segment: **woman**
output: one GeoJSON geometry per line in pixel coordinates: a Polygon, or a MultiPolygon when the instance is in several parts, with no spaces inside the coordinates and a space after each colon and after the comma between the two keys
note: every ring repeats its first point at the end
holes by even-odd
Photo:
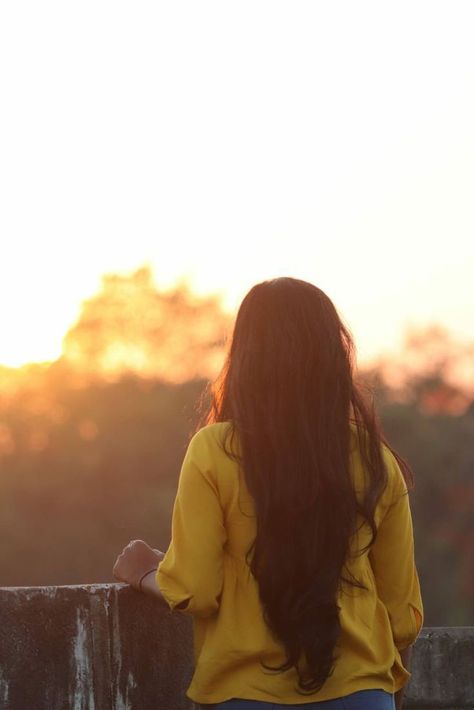
{"type": "Polygon", "coordinates": [[[366,405],[353,378],[353,344],[330,299],[316,286],[291,278],[281,278],[257,284],[246,296],[238,312],[228,358],[213,391],[212,405],[204,425],[192,438],[183,463],[173,515],[171,546],[164,556],[141,541],[133,541],[118,558],[114,570],[116,577],[152,594],[162,595],[172,609],[193,615],[196,665],[188,696],[202,706],[228,710],[301,706],[323,710],[386,710],[401,707],[403,687],[408,681],[410,649],[422,626],[423,610],[414,558],[413,532],[407,489],[411,476],[408,466],[385,442],[372,408],[366,405]]]}

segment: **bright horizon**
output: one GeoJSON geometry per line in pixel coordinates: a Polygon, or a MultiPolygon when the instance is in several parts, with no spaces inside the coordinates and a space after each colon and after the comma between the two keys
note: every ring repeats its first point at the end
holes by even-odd
{"type": "Polygon", "coordinates": [[[334,2],[178,3],[165,5],[86,2],[76,7],[57,2],[3,4],[0,9],[0,89],[4,106],[0,118],[0,237],[3,251],[0,263],[0,364],[12,366],[58,358],[63,336],[79,315],[81,301],[95,295],[103,273],[129,273],[149,263],[160,289],[186,279],[196,293],[221,293],[225,306],[233,310],[255,282],[284,274],[314,282],[328,294],[351,329],[361,361],[398,348],[405,329],[438,323],[462,341],[474,340],[474,52],[471,35],[474,10],[469,2],[403,2],[396,4],[334,2]]]}

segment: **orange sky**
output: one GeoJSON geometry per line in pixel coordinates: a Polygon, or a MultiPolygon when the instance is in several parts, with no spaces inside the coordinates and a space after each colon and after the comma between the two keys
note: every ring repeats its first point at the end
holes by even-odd
{"type": "Polygon", "coordinates": [[[0,263],[0,363],[12,365],[58,357],[64,333],[78,315],[81,301],[98,290],[102,272],[129,271],[150,262],[159,286],[187,278],[197,291],[219,291],[232,309],[255,281],[283,274],[312,280],[327,292],[351,327],[362,359],[396,347],[406,326],[438,322],[463,339],[474,339],[474,212],[471,205],[474,192],[474,53],[470,32],[473,12],[471,3],[401,2],[395,6],[377,2],[287,3],[274,2],[142,4],[133,8],[121,4],[85,2],[75,8],[60,2],[3,4],[0,9],[0,90],[5,108],[0,117],[1,258],[0,263]]]}

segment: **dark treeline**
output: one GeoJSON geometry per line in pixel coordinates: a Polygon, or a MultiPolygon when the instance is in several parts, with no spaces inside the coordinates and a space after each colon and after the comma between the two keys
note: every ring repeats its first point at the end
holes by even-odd
{"type": "Polygon", "coordinates": [[[0,479],[0,585],[24,585],[67,584],[111,579],[111,564],[124,545],[134,538],[147,539],[157,547],[164,548],[169,541],[170,515],[180,466],[193,424],[193,404],[205,385],[201,380],[175,385],[128,376],[115,383],[97,382],[84,387],[68,386],[64,372],[57,374],[54,370],[42,374],[49,382],[47,402],[39,400],[29,392],[18,392],[14,399],[2,407],[0,437],[3,443],[0,479]]]}

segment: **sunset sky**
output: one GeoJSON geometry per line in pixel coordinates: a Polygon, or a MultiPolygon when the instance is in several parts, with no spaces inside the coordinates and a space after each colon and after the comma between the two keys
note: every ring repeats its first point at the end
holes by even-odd
{"type": "Polygon", "coordinates": [[[255,281],[284,274],[313,281],[327,292],[351,328],[362,359],[398,347],[405,328],[439,322],[463,340],[474,339],[474,4],[461,1],[411,0],[407,2],[269,1],[209,2],[17,2],[0,4],[0,241],[0,363],[12,366],[59,357],[62,337],[79,314],[81,301],[95,294],[104,272],[129,272],[146,263],[152,266],[158,286],[166,287],[185,279],[198,292],[220,292],[227,307],[233,309],[255,281]]]}

